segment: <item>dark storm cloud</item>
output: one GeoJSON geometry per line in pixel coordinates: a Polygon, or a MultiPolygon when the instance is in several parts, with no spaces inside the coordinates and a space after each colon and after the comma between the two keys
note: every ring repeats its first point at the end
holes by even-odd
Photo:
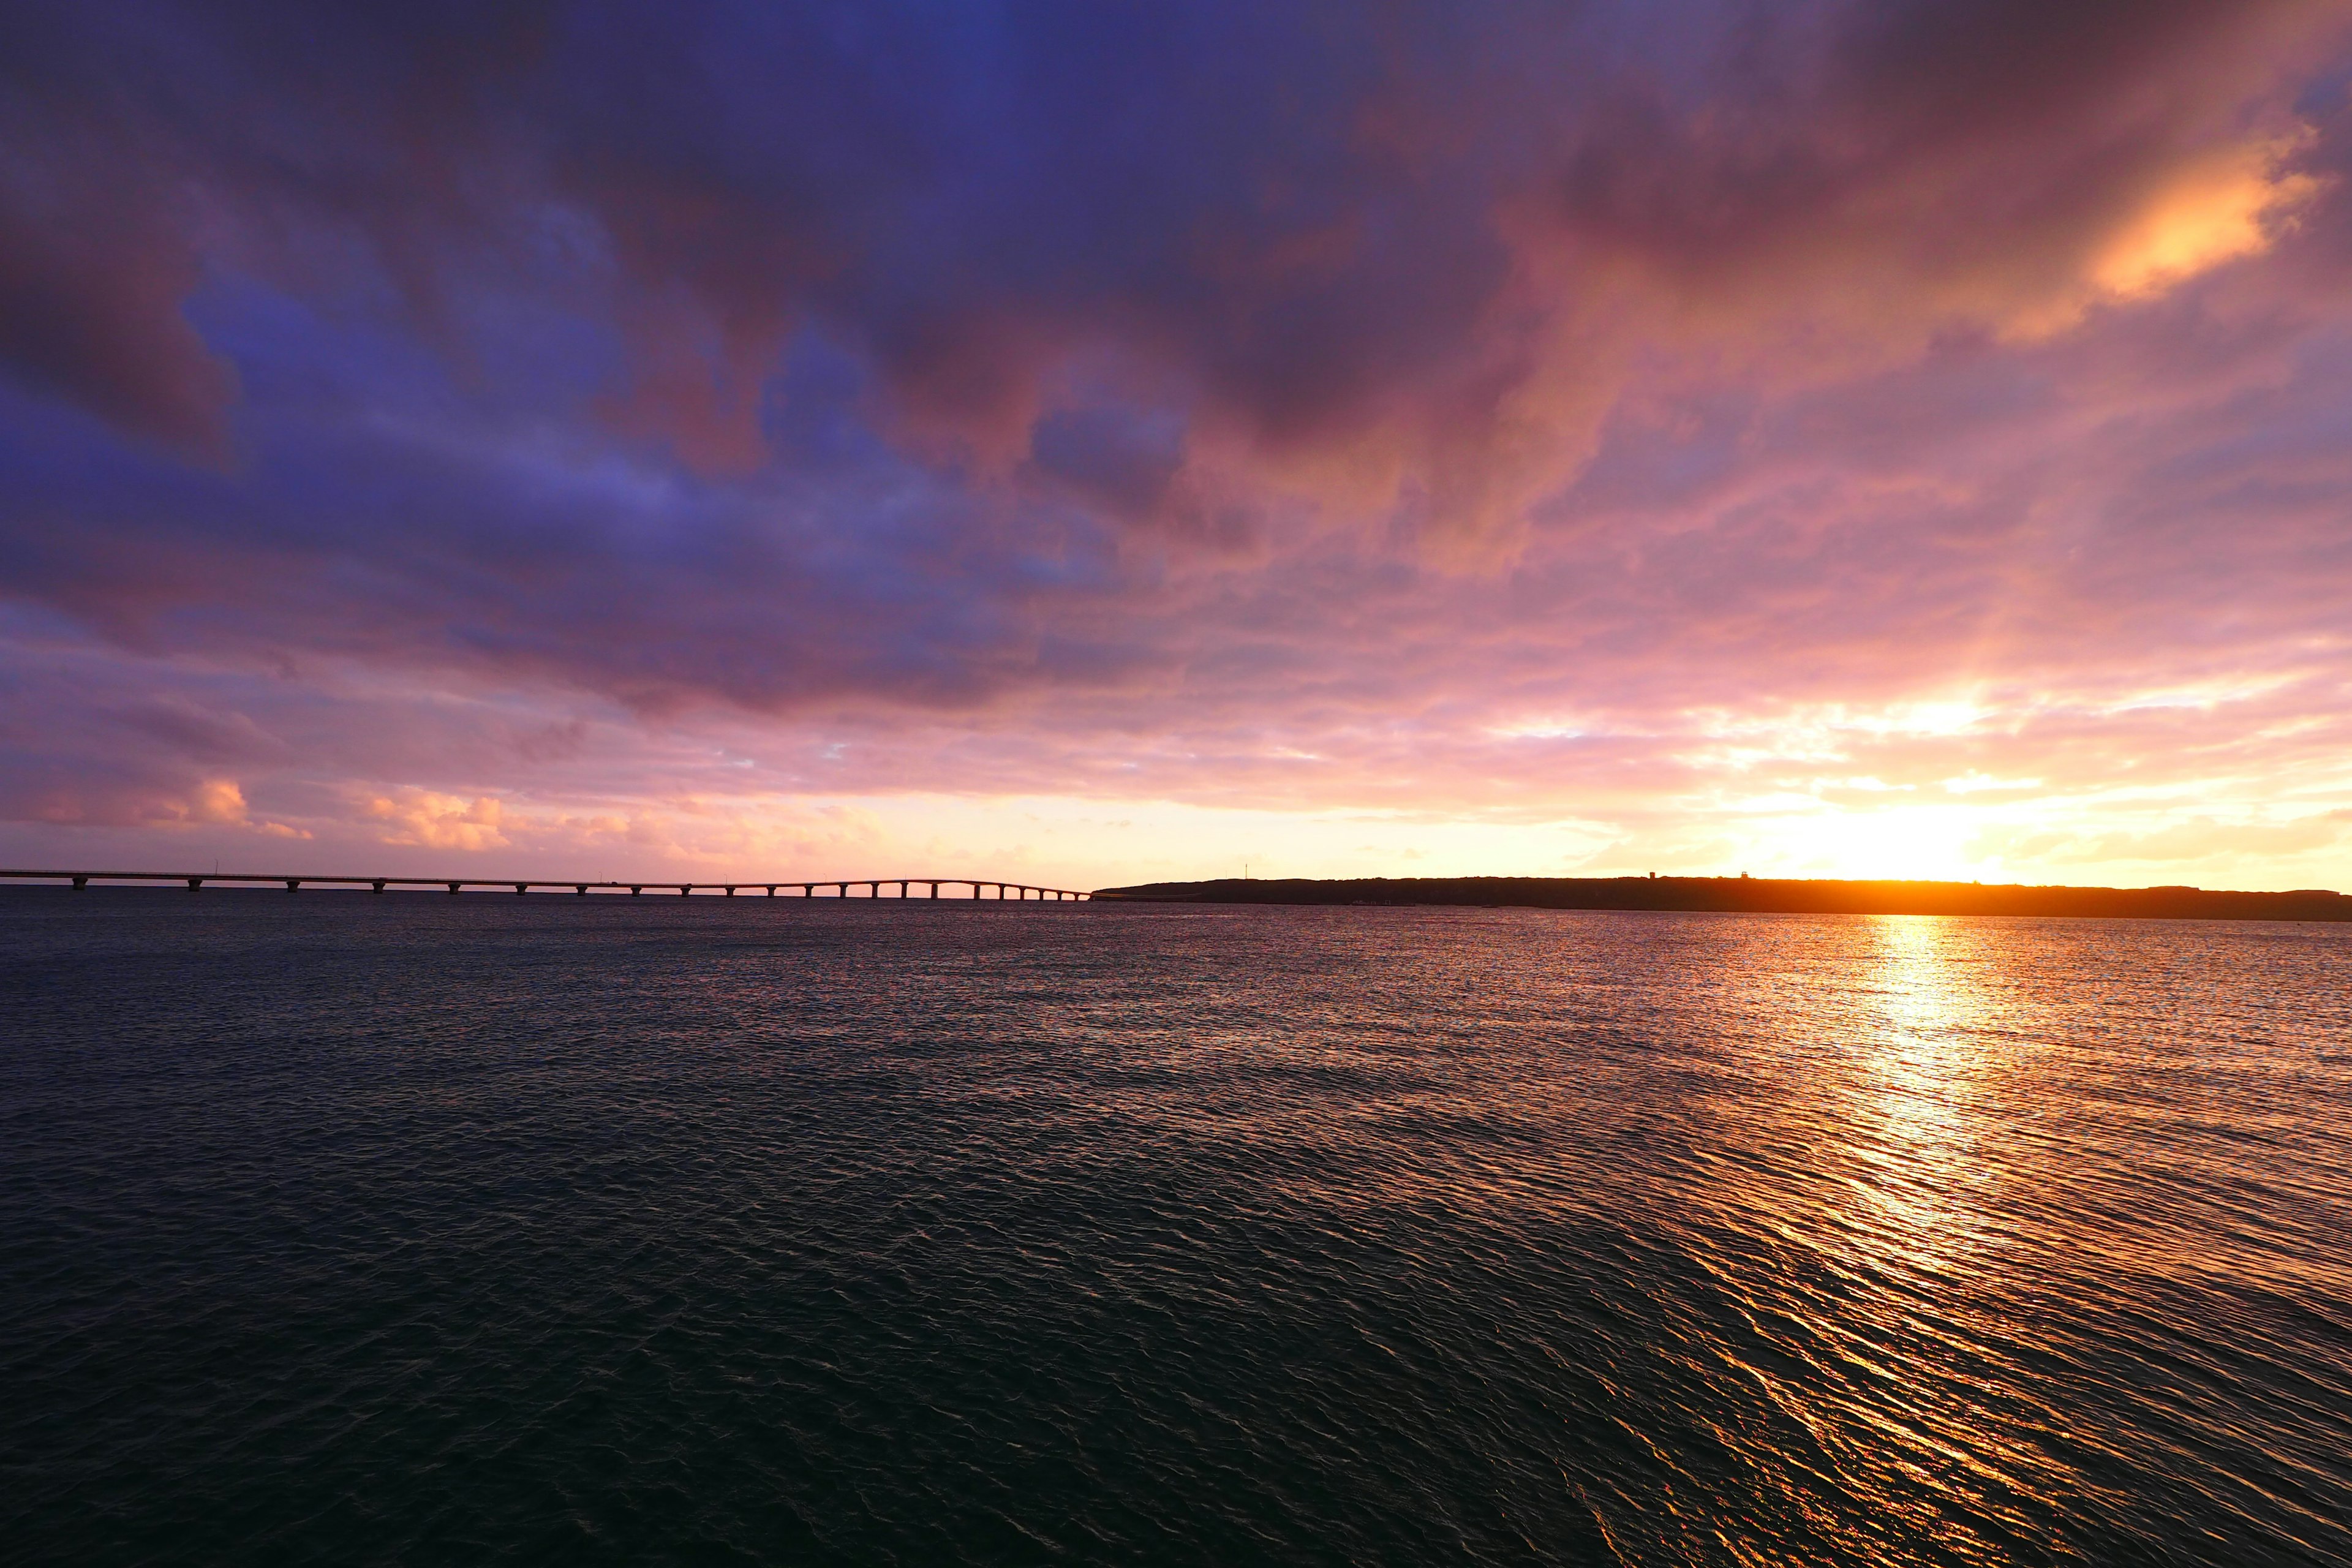
{"type": "Polygon", "coordinates": [[[1090,354],[1147,392],[1193,403],[1270,447],[1394,434],[1472,444],[1542,368],[1533,318],[1575,302],[1513,298],[1507,208],[1561,246],[1631,249],[1668,274],[1718,277],[1833,243],[1855,270],[1940,273],[2021,251],[2047,268],[2192,139],[2210,135],[2326,16],[2308,5],[2035,6],[1992,4],[1902,7],[1604,7],[1033,6],[91,5],[26,18],[10,51],[3,339],[19,374],[147,435],[217,446],[236,382],[179,309],[202,268],[247,268],[311,290],[391,288],[418,330],[463,348],[463,291],[490,278],[566,291],[626,339],[628,362],[606,413],[704,466],[756,466],[760,393],[790,331],[817,318],[876,364],[898,411],[1012,446],[1069,356],[1090,354]]]}

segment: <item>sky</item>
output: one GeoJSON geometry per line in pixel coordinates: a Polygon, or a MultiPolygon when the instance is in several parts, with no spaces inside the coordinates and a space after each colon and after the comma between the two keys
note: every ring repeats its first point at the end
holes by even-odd
{"type": "Polygon", "coordinates": [[[1571,0],[973,3],[78,3],[0,19],[0,865],[130,869],[693,878],[984,876],[1081,888],[1199,876],[1736,874],[2352,888],[2352,5],[2260,0],[1571,0]]]}

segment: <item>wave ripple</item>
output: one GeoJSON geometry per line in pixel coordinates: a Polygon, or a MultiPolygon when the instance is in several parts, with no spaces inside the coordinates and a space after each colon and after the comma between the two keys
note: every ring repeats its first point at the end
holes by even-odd
{"type": "Polygon", "coordinates": [[[2340,927],[1492,911],[730,903],[27,890],[0,900],[0,1539],[22,1561],[1548,1563],[2352,1563],[2352,937],[2340,927]]]}

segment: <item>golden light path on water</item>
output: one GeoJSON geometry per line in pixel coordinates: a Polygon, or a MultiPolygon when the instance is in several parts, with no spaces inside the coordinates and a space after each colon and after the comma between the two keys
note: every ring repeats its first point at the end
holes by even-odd
{"type": "MultiPolygon", "coordinates": [[[[1987,1189],[2001,1179],[1978,1145],[1986,1130],[1977,1104],[1986,1079],[2000,1070],[1984,1043],[1992,1005],[1979,987],[1984,957],[1974,950],[1964,922],[1927,917],[1885,917],[1868,922],[1878,950],[1864,973],[1881,995],[1882,1018],[1864,1037],[1846,1086],[1858,1173],[1846,1184],[1853,1198],[1844,1228],[1849,1273],[1866,1278],[1907,1278],[1931,1298],[1937,1283],[1997,1268],[1987,1189]]],[[[1877,1488],[1884,1510],[1922,1535],[1966,1553],[1990,1546],[1939,1528],[1934,1511],[1900,1495],[1919,1488],[2017,1491],[2032,1457],[1974,1419],[1965,1381],[1952,1377],[1951,1359],[1966,1352],[1928,1302],[1885,1291],[1861,1299],[1866,1310],[1845,1320],[1854,1364],[1869,1368],[1892,1397],[1886,1405],[1838,1401],[1833,1411],[1875,1439],[1878,1465],[1898,1472],[1905,1488],[1877,1488]],[[1862,1346],[1906,1339],[1927,1341],[1929,1353],[1914,1361],[1867,1356],[1862,1346]]],[[[1828,1436],[1821,1414],[1809,1421],[1818,1436],[1828,1436]]],[[[1814,1326],[1825,1338],[1840,1331],[1826,1321],[1814,1326]]]]}
{"type": "MultiPolygon", "coordinates": [[[[2205,1249],[2223,1237],[2233,1195],[2196,1104],[2210,1098],[2224,1134],[2291,1089],[2314,1058],[2242,1028],[2275,1005],[2194,933],[2145,926],[1896,917],[1829,920],[1568,917],[1435,964],[1417,952],[1380,954],[1383,983],[1357,999],[1370,1023],[1431,1037],[1412,998],[1438,995],[1478,1009],[1436,1030],[1457,1068],[1354,1105],[1333,1126],[1210,1097],[1183,1114],[1202,1135],[1257,1144],[1310,1142],[1349,1177],[1306,1183],[1319,1205],[1482,1213],[1500,1232],[1624,1224],[1678,1257],[1636,1264],[1654,1279],[1696,1262],[1708,1289],[1696,1301],[1663,1290],[1647,1303],[1669,1331],[1623,1352],[1646,1375],[1604,1376],[1605,1408],[1661,1490],[1586,1482],[1592,1516],[1628,1560],[1803,1562],[1811,1541],[1843,1560],[1997,1563],[2065,1551],[2059,1521],[2087,1512],[2118,1529],[2148,1506],[2134,1478],[2152,1458],[2120,1417],[2137,1401],[2185,1405],[2177,1356],[2118,1355],[2179,1293],[2280,1264],[2345,1278],[2341,1247],[2223,1260],[2205,1249]],[[1444,1146],[1405,1132],[1417,1117],[1438,1128],[1507,1127],[1527,1140],[1514,1154],[1444,1146]],[[1709,1435],[1700,1454],[1660,1429],[1656,1379],[1685,1388],[1675,1415],[1709,1435]],[[2211,1039],[2183,1001],[2218,984],[2211,1039]],[[1592,1158],[1614,1135],[1635,1140],[1624,1161],[1592,1158]]],[[[1376,1028],[1256,1037],[1280,1058],[1314,1073],[1394,1075],[1376,1028]]],[[[1196,1038],[1184,1047],[1192,1072],[1231,1072],[1233,1043],[1196,1038]]],[[[2315,1106],[2285,1110],[2307,1143],[2315,1106]]],[[[2285,1373],[2249,1337],[2261,1376],[2285,1373]]]]}
{"type": "MultiPolygon", "coordinates": [[[[2134,1388],[2131,1357],[2101,1353],[2095,1342],[2160,1311],[2152,1301],[2116,1300],[2136,1287],[2178,1286],[2210,1269],[2242,1284],[2243,1266],[2204,1256],[2195,1242],[2221,1173],[2189,1149],[2150,1149],[2195,1167],[2181,1213],[2165,1213],[2116,1166],[2124,1138],[2175,1114],[2206,1067],[2242,1080],[2278,1064],[2178,1050],[2170,1062],[2127,1062],[2151,1011],[2180,1022],[2175,996],[2135,1017],[2114,1008],[2117,983],[2179,984],[2183,977],[2115,973],[2103,963],[2135,932],[1920,917],[1889,917],[1839,922],[1787,922],[1779,934],[1814,950],[1796,973],[1751,973],[1744,998],[1775,1039],[1748,1149],[1743,1179],[1708,1184],[1698,1206],[1736,1215],[1728,1239],[1695,1225],[1692,1240],[1743,1321],[1691,1358],[1754,1384],[1802,1443],[1730,1422],[1720,1434],[1759,1488],[1851,1558],[1999,1563],[2059,1549],[2052,1521],[2081,1511],[2127,1519],[2139,1506],[2126,1478],[2152,1456],[2080,1410],[2084,1387],[2114,1401],[2177,1399],[2168,1377],[2134,1388]],[[1800,1250],[1798,1258],[1755,1256],[1741,1232],[1767,1231],[1800,1250]],[[2092,1038],[2074,1037],[2070,1014],[2098,1026],[2092,1038]],[[2146,1083],[2150,1066],[2172,1081],[2146,1083]]],[[[1736,1561],[1794,1561],[1768,1538],[1719,1543],[1736,1561]]],[[[2342,1249],[2308,1256],[2342,1279],[2342,1249]]],[[[1653,1561],[1666,1543],[1653,1538],[1633,1556],[1653,1561]]]]}

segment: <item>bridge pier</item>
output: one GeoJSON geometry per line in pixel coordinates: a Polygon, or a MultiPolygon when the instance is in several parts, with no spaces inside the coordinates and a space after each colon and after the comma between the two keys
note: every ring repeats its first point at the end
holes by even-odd
{"type": "Polygon", "coordinates": [[[448,894],[455,895],[459,892],[461,883],[455,881],[451,881],[446,884],[448,894]]]}
{"type": "Polygon", "coordinates": [[[803,897],[814,899],[814,884],[803,884],[803,897]]]}
{"type": "Polygon", "coordinates": [[[575,894],[578,896],[586,896],[587,892],[587,887],[583,884],[579,885],[575,885],[575,894]]]}
{"type": "Polygon", "coordinates": [[[724,885],[724,890],[725,896],[730,897],[735,896],[736,890],[736,887],[732,885],[724,885]]]}
{"type": "Polygon", "coordinates": [[[636,885],[632,885],[629,889],[632,896],[641,896],[642,892],[642,886],[636,885]]]}
{"type": "Polygon", "coordinates": [[[189,890],[199,890],[203,884],[204,879],[192,877],[186,879],[189,890]]]}
{"type": "Polygon", "coordinates": [[[528,883],[514,883],[515,893],[519,896],[526,893],[528,883]]]}
{"type": "Polygon", "coordinates": [[[680,884],[679,889],[680,897],[689,896],[692,889],[692,884],[680,884]]]}
{"type": "Polygon", "coordinates": [[[74,876],[71,879],[73,890],[82,890],[86,889],[89,879],[86,876],[74,876]]]}

